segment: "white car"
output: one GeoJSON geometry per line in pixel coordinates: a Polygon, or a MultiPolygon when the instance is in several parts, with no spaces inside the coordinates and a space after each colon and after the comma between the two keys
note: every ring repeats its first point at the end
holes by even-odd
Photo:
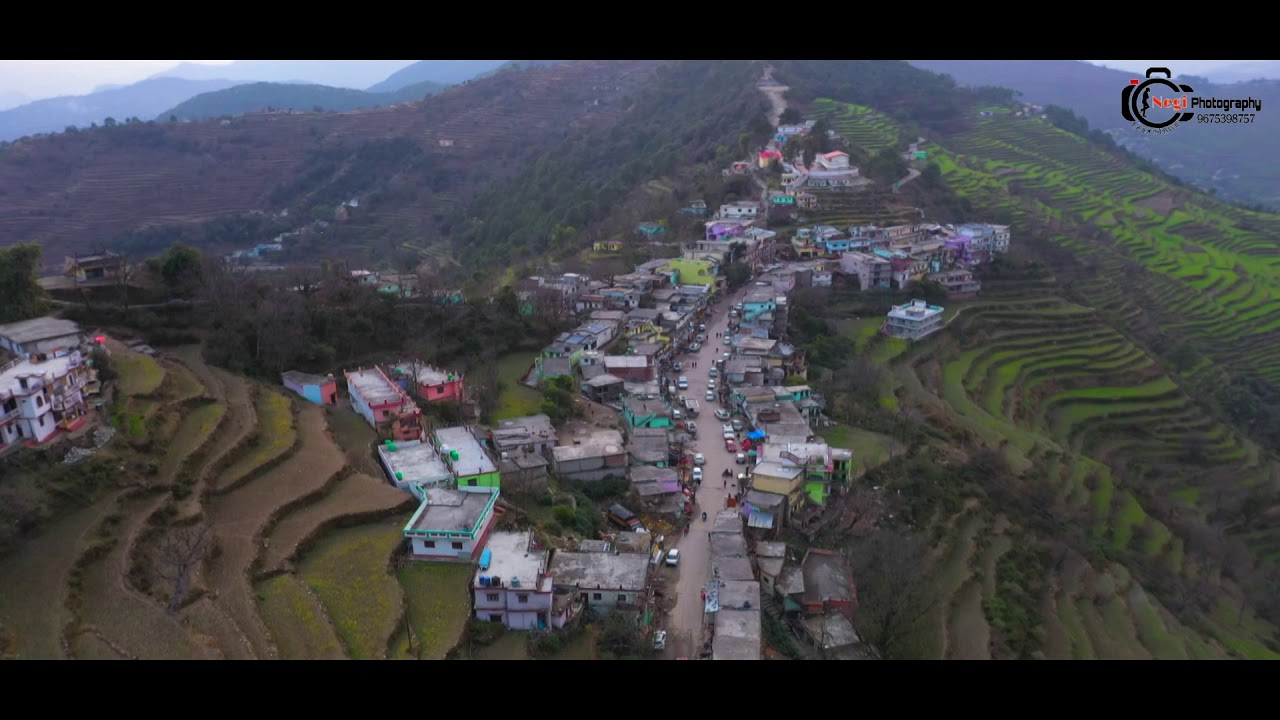
{"type": "Polygon", "coordinates": [[[746,457],[744,453],[737,453],[735,460],[736,464],[746,464],[746,457]]]}
{"type": "Polygon", "coordinates": [[[716,398],[715,392],[711,390],[708,390],[705,395],[705,400],[709,402],[715,402],[716,398]]]}
{"type": "Polygon", "coordinates": [[[701,453],[696,453],[693,458],[693,462],[695,466],[703,466],[705,463],[705,456],[701,453]]]}
{"type": "Polygon", "coordinates": [[[722,420],[727,420],[730,418],[730,414],[728,410],[723,408],[716,409],[714,414],[717,419],[722,420]]]}
{"type": "Polygon", "coordinates": [[[718,371],[715,367],[711,367],[708,372],[708,377],[713,378],[718,377],[718,371]]]}
{"type": "Polygon", "coordinates": [[[722,427],[722,433],[729,435],[733,435],[735,431],[734,427],[729,424],[723,424],[722,427]]]}
{"type": "Polygon", "coordinates": [[[701,467],[695,467],[692,474],[692,479],[696,482],[701,482],[703,478],[703,471],[701,467]]]}
{"type": "Polygon", "coordinates": [[[732,337],[726,334],[723,338],[722,344],[727,346],[732,344],[732,337]]]}
{"type": "Polygon", "coordinates": [[[677,383],[677,389],[684,390],[688,389],[689,384],[688,382],[688,378],[684,376],[679,376],[677,383]]]}
{"type": "Polygon", "coordinates": [[[707,387],[708,391],[714,391],[716,387],[716,383],[715,380],[708,380],[707,387]]]}
{"type": "Polygon", "coordinates": [[[665,562],[667,566],[677,566],[679,561],[679,550],[674,548],[667,552],[665,562]]]}
{"type": "Polygon", "coordinates": [[[655,651],[664,651],[666,647],[667,635],[667,631],[663,630],[656,630],[653,637],[654,641],[653,647],[655,651]]]}

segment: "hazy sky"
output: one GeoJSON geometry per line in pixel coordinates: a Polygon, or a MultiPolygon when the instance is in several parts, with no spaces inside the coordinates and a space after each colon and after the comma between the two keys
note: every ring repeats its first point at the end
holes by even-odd
{"type": "Polygon", "coordinates": [[[235,62],[231,60],[0,60],[0,92],[6,91],[20,93],[31,99],[88,93],[98,86],[112,84],[129,84],[174,67],[183,62],[217,65],[235,62]]]}
{"type": "MultiPolygon", "coordinates": [[[[234,62],[230,60],[0,60],[0,96],[19,94],[31,100],[55,96],[85,94],[102,85],[132,83],[185,62],[216,65],[234,62]]],[[[1152,66],[1168,66],[1178,74],[1203,74],[1223,66],[1245,61],[1229,60],[1089,60],[1093,63],[1134,72],[1141,72],[1152,66]]]]}
{"type": "Polygon", "coordinates": [[[1242,60],[1089,60],[1088,62],[1116,69],[1141,73],[1151,67],[1166,67],[1172,70],[1175,75],[1189,74],[1194,75],[1203,75],[1226,66],[1238,63],[1251,62],[1242,60]]]}

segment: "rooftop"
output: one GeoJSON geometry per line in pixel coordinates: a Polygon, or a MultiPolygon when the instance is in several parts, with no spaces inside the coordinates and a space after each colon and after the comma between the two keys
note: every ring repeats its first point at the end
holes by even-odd
{"type": "Polygon", "coordinates": [[[347,372],[346,377],[350,386],[371,406],[380,406],[403,402],[403,392],[389,380],[377,367],[364,369],[359,369],[347,372]]]}
{"type": "Polygon", "coordinates": [[[588,379],[585,384],[592,387],[600,388],[625,383],[623,379],[606,372],[602,372],[588,379]]]}
{"type": "Polygon", "coordinates": [[[641,465],[629,468],[629,474],[630,478],[633,483],[651,482],[665,482],[674,480],[678,480],[678,476],[674,468],[660,468],[652,466],[641,465]]]}
{"type": "MultiPolygon", "coordinates": [[[[453,379],[457,379],[457,374],[433,366],[418,364],[416,368],[417,373],[416,380],[418,384],[429,386],[441,385],[453,379]]],[[[413,363],[402,363],[393,367],[393,374],[398,373],[413,378],[415,367],[413,363]]]]}
{"type": "Polygon", "coordinates": [[[487,492],[464,492],[452,489],[426,488],[424,501],[405,529],[406,533],[444,532],[453,533],[472,533],[483,516],[487,507],[496,500],[497,491],[487,492]]]}
{"type": "Polygon", "coordinates": [[[606,367],[627,368],[644,368],[649,367],[649,359],[646,355],[633,354],[631,355],[608,355],[604,356],[602,362],[606,367]]]}
{"type": "Polygon", "coordinates": [[[437,483],[453,478],[449,469],[431,444],[417,440],[393,443],[394,451],[386,444],[378,445],[378,454],[390,471],[395,481],[428,485],[437,483]],[[395,477],[398,472],[401,477],[395,477]]]}
{"type": "Polygon", "coordinates": [[[645,588],[648,576],[649,558],[647,554],[633,553],[612,554],[606,553],[586,553],[557,551],[551,561],[551,571],[558,585],[568,585],[590,589],[614,589],[638,591],[645,588]]]}
{"type": "Polygon", "coordinates": [[[856,590],[850,569],[842,556],[836,552],[811,549],[806,555],[802,563],[805,591],[805,600],[811,602],[823,602],[831,600],[856,600],[856,590]]]}
{"type": "Polygon", "coordinates": [[[624,553],[639,553],[648,556],[652,548],[654,539],[652,535],[647,533],[627,532],[620,532],[616,534],[615,545],[619,552],[624,553]]]}
{"type": "Polygon", "coordinates": [[[597,540],[585,539],[579,542],[578,548],[578,552],[602,552],[606,553],[612,551],[612,545],[608,541],[602,540],[597,540]]]}
{"type": "Polygon", "coordinates": [[[4,337],[18,344],[68,336],[82,332],[80,326],[75,322],[59,318],[46,316],[0,326],[0,337],[4,337]]]}
{"type": "Polygon", "coordinates": [[[726,557],[713,557],[711,563],[719,578],[723,581],[750,581],[755,579],[754,569],[749,558],[745,556],[730,556],[726,557]]]}
{"type": "Polygon", "coordinates": [[[457,476],[461,478],[488,473],[497,472],[495,464],[467,427],[454,427],[437,429],[434,434],[443,457],[449,455],[449,451],[457,451],[458,458],[447,461],[457,476]]]}
{"type": "Polygon", "coordinates": [[[787,480],[793,480],[798,477],[803,473],[803,469],[795,466],[789,463],[785,464],[775,461],[764,461],[756,465],[754,474],[758,476],[762,475],[773,478],[779,478],[787,480]]]}
{"type": "Polygon", "coordinates": [[[334,381],[333,376],[328,376],[304,373],[299,371],[285,371],[282,375],[283,380],[289,382],[302,386],[309,385],[322,385],[334,381]]]}
{"type": "Polygon", "coordinates": [[[557,440],[555,429],[549,417],[543,414],[520,417],[500,421],[497,427],[491,430],[494,444],[500,450],[527,444],[547,442],[554,444],[557,440]]]}
{"type": "Polygon", "coordinates": [[[648,400],[636,397],[627,397],[623,399],[624,407],[634,416],[639,417],[670,417],[670,409],[666,402],[661,400],[648,400]]]}
{"type": "Polygon", "coordinates": [[[928,304],[923,300],[915,299],[909,303],[894,307],[887,315],[892,318],[916,320],[937,315],[945,311],[942,307],[928,304]]]}
{"type": "MultiPolygon", "coordinates": [[[[756,490],[749,490],[745,496],[745,501],[755,507],[765,510],[779,509],[786,500],[786,496],[778,494],[764,492],[756,490]]],[[[760,545],[784,545],[781,543],[763,543],[760,545]]]]}
{"type": "Polygon", "coordinates": [[[18,378],[52,377],[57,378],[67,375],[71,368],[79,365],[83,359],[78,351],[60,357],[52,358],[38,362],[34,362],[29,358],[18,359],[0,369],[0,394],[15,391],[19,388],[18,378]]]}
{"type": "Polygon", "coordinates": [[[721,510],[715,514],[712,533],[730,533],[743,534],[743,525],[741,517],[733,510],[721,510]]]}
{"type": "Polygon", "coordinates": [[[595,429],[564,436],[561,440],[561,444],[552,451],[557,462],[563,462],[587,458],[593,458],[624,453],[625,445],[621,434],[618,430],[606,429],[595,429]]]}
{"type": "Polygon", "coordinates": [[[747,557],[748,553],[745,537],[740,534],[720,533],[712,535],[711,542],[711,552],[713,557],[721,557],[725,558],[734,557],[747,557]]]}
{"type": "Polygon", "coordinates": [[[817,640],[823,649],[830,650],[860,644],[861,640],[857,634],[851,621],[846,617],[838,613],[830,613],[823,615],[805,617],[801,622],[808,634],[817,640]]]}
{"type": "Polygon", "coordinates": [[[799,566],[793,565],[785,565],[781,572],[778,574],[775,583],[776,590],[784,595],[794,595],[803,593],[805,590],[805,584],[803,574],[799,566]]]}
{"type": "Polygon", "coordinates": [[[521,586],[533,587],[539,577],[546,569],[547,551],[531,551],[532,532],[494,532],[490,534],[485,549],[490,553],[488,569],[477,569],[473,582],[475,587],[480,587],[480,576],[501,578],[507,586],[511,586],[510,579],[518,579],[521,586]]]}

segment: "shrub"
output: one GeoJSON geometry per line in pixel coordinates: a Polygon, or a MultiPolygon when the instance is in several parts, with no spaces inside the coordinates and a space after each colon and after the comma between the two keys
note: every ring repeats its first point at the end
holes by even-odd
{"type": "Polygon", "coordinates": [[[553,513],[556,523],[563,526],[574,526],[576,523],[576,511],[571,507],[565,505],[561,505],[554,508],[553,513]]]}
{"type": "Polygon", "coordinates": [[[551,522],[543,526],[543,530],[549,535],[559,537],[564,535],[564,529],[559,523],[551,522]]]}
{"type": "Polygon", "coordinates": [[[555,498],[553,494],[548,489],[544,489],[540,492],[539,492],[535,499],[538,505],[549,507],[549,506],[553,505],[555,498]]]}

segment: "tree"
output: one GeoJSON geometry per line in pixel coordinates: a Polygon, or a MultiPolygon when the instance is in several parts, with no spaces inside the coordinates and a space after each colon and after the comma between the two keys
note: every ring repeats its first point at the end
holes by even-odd
{"type": "Polygon", "coordinates": [[[119,257],[115,280],[115,284],[118,294],[121,309],[125,311],[129,310],[131,303],[131,287],[136,279],[140,268],[132,263],[127,255],[122,253],[119,257]]]}
{"type": "Polygon", "coordinates": [[[788,107],[779,115],[779,123],[785,125],[795,125],[803,122],[803,115],[796,109],[792,107],[788,107]]]}
{"type": "Polygon", "coordinates": [[[48,310],[48,302],[46,294],[39,282],[39,270],[41,266],[41,247],[34,244],[19,244],[6,248],[0,248],[0,323],[15,322],[41,316],[48,310]]]}
{"type": "Polygon", "coordinates": [[[177,297],[186,298],[191,296],[199,286],[200,280],[199,275],[203,266],[202,256],[199,251],[185,244],[177,244],[170,247],[161,258],[160,265],[161,278],[171,294],[177,297]]]}
{"type": "Polygon", "coordinates": [[[912,643],[915,633],[922,629],[922,621],[938,602],[928,589],[925,564],[927,549],[921,537],[881,527],[864,539],[853,541],[842,549],[858,581],[859,616],[858,631],[878,659],[912,659],[912,643]]]}
{"type": "Polygon", "coordinates": [[[573,376],[558,376],[544,380],[541,385],[542,398],[541,410],[555,422],[559,422],[577,415],[576,392],[573,376]]]}
{"type": "Polygon", "coordinates": [[[189,587],[191,573],[204,559],[211,539],[208,525],[201,524],[196,526],[173,529],[168,532],[159,549],[158,558],[159,563],[158,572],[160,576],[172,583],[172,594],[167,610],[171,613],[176,612],[181,606],[186,597],[189,587]]]}
{"type": "Polygon", "coordinates": [[[614,611],[604,616],[599,622],[599,635],[598,646],[601,651],[617,659],[632,659],[641,657],[644,653],[645,647],[644,638],[635,619],[623,613],[614,611]]]}
{"type": "Polygon", "coordinates": [[[735,289],[745,284],[751,278],[751,270],[746,264],[739,262],[735,262],[728,265],[725,269],[726,281],[730,289],[735,289]]]}
{"type": "Polygon", "coordinates": [[[112,128],[117,126],[117,121],[112,117],[108,117],[104,119],[103,125],[108,128],[112,128]]]}

